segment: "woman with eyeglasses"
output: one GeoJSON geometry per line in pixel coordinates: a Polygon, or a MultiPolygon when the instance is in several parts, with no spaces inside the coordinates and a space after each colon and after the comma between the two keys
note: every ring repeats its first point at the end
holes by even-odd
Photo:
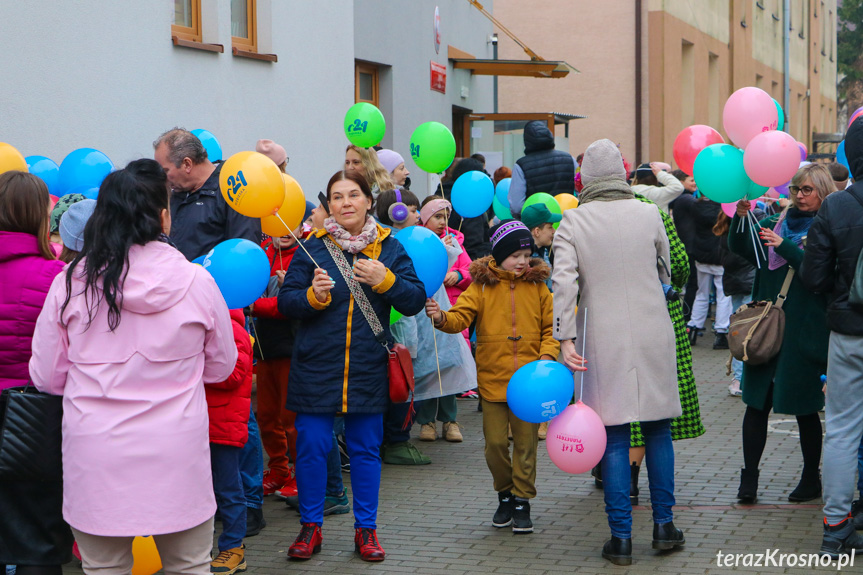
{"type": "Polygon", "coordinates": [[[752,503],[757,497],[760,460],[766,443],[769,411],[797,416],[803,462],[802,476],[797,486],[788,496],[789,501],[802,502],[821,497],[820,463],[822,440],[822,429],[818,413],[825,405],[820,375],[826,373],[829,332],[826,321],[826,301],[824,296],[807,291],[796,273],[802,262],[808,230],[824,198],[835,190],[829,171],[820,164],[808,164],[800,169],[790,183],[791,204],[781,212],[758,222],[758,229],[752,229],[752,219],[747,216],[751,206],[749,200],[740,200],[729,230],[728,244],[731,251],[745,258],[757,268],[752,290],[753,300],[776,301],[790,270],[794,270],[783,306],[785,323],[782,347],[777,356],[767,363],[759,365],[743,364],[743,400],[747,407],[743,422],[743,462],[738,498],[742,503],[752,503]]]}

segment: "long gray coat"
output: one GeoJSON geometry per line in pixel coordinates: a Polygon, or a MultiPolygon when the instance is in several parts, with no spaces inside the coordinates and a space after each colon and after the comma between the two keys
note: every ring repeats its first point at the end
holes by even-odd
{"type": "Polygon", "coordinates": [[[578,337],[577,350],[580,354],[582,347],[584,312],[588,312],[585,356],[588,361],[584,379],[584,402],[596,411],[606,426],[678,417],[682,413],[677,383],[675,344],[673,327],[666,305],[661,283],[670,283],[666,268],[657,258],[670,262],[668,239],[657,206],[633,199],[594,201],[565,212],[554,241],[555,261],[552,279],[554,286],[554,336],[561,341],[578,337]]]}

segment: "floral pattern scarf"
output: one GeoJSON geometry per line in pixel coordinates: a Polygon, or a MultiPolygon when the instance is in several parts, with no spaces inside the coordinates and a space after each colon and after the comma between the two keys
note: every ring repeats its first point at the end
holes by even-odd
{"type": "Polygon", "coordinates": [[[346,250],[352,254],[356,254],[362,251],[377,239],[377,225],[373,217],[367,215],[366,221],[360,234],[353,236],[332,217],[328,218],[324,221],[324,228],[342,249],[346,250]]]}

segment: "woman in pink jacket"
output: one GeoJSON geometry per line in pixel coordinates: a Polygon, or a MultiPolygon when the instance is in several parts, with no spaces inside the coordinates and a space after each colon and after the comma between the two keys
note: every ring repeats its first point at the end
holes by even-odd
{"type": "MultiPolygon", "coordinates": [[[[51,284],[64,265],[55,258],[49,243],[49,192],[43,180],[25,172],[11,171],[0,175],[0,389],[26,385],[29,379],[27,366],[31,353],[31,341],[36,322],[51,284]]],[[[1,481],[0,486],[0,574],[5,572],[4,565],[18,565],[19,575],[60,575],[61,564],[71,560],[72,535],[61,514],[62,485],[60,481],[27,482],[19,481],[1,481]]]]}
{"type": "Polygon", "coordinates": [[[155,161],[144,159],[131,162],[125,169],[109,174],[101,185],[97,206],[85,229],[83,251],[53,283],[36,326],[29,372],[35,384],[42,391],[63,396],[64,516],[73,529],[86,572],[129,573],[132,566],[132,539],[139,535],[153,535],[166,573],[209,573],[215,503],[211,480],[207,408],[203,384],[223,382],[230,376],[238,359],[228,310],[212,277],[201,267],[187,262],[181,253],[165,241],[171,225],[165,173],[155,161]]]}

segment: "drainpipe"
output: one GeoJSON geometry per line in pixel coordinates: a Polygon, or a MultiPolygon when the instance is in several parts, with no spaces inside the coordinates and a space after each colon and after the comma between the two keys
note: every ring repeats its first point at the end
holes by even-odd
{"type": "Polygon", "coordinates": [[[783,15],[784,20],[783,25],[784,63],[784,69],[783,104],[785,116],[785,123],[784,130],[789,133],[790,87],[790,0],[784,0],[783,15]]]}
{"type": "Polygon", "coordinates": [[[642,0],[636,0],[635,3],[635,115],[635,166],[639,166],[641,162],[642,144],[642,140],[643,136],[642,131],[642,0]]]}
{"type": "MultiPolygon", "coordinates": [[[[493,112],[498,114],[498,75],[493,75],[493,112]]],[[[498,42],[496,33],[493,38],[493,58],[495,61],[498,60],[498,42]]]]}

